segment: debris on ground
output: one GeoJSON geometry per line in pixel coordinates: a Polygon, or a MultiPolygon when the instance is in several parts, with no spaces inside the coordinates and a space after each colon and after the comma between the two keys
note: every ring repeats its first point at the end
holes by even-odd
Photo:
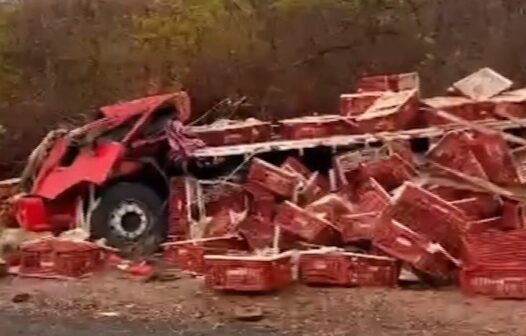
{"type": "Polygon", "coordinates": [[[234,315],[235,319],[240,321],[253,322],[261,321],[264,317],[264,313],[262,309],[260,307],[252,306],[239,306],[235,308],[234,315]]]}
{"type": "Polygon", "coordinates": [[[29,293],[17,293],[19,294],[15,294],[11,299],[12,302],[15,303],[22,303],[26,302],[30,300],[31,296],[29,293]]]}

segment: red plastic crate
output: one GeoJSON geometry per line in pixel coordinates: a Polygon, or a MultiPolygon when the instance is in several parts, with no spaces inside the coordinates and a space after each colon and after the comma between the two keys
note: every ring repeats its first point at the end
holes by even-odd
{"type": "Polygon", "coordinates": [[[312,203],[320,199],[329,194],[330,190],[330,183],[328,182],[326,177],[322,176],[319,172],[314,172],[310,177],[305,183],[303,187],[300,191],[298,195],[298,204],[303,205],[312,203]]]}
{"type": "Polygon", "coordinates": [[[77,278],[91,274],[100,268],[105,264],[105,259],[106,255],[100,247],[90,242],[78,242],[55,239],[50,238],[24,244],[21,248],[20,266],[18,271],[20,275],[32,277],[63,278],[77,278]]]}
{"type": "MultiPolygon", "coordinates": [[[[473,121],[489,119],[493,119],[496,117],[494,113],[495,105],[493,102],[477,102],[465,97],[450,96],[446,97],[436,97],[423,100],[423,104],[434,110],[440,110],[469,121],[473,121]]],[[[429,126],[435,126],[451,124],[453,122],[449,120],[435,114],[435,113],[430,112],[424,114],[426,122],[429,126]]]]}
{"type": "MultiPolygon", "coordinates": [[[[462,172],[465,174],[483,179],[488,179],[485,170],[473,152],[471,147],[472,139],[468,133],[464,132],[449,132],[435,145],[430,150],[427,154],[427,158],[431,161],[448,168],[462,172]]],[[[439,172],[440,175],[445,173],[439,172]]]]}
{"type": "Polygon", "coordinates": [[[391,258],[360,254],[337,251],[315,251],[301,252],[299,262],[299,275],[302,282],[309,284],[351,286],[373,286],[392,287],[396,286],[399,272],[399,268],[395,260],[391,258]]]}
{"type": "Polygon", "coordinates": [[[20,267],[19,272],[23,274],[52,273],[53,273],[53,249],[52,240],[46,239],[38,242],[32,242],[22,245],[20,251],[20,267]]]}
{"type": "Polygon", "coordinates": [[[102,267],[105,262],[105,253],[101,248],[94,244],[86,242],[80,242],[62,241],[58,240],[53,242],[54,256],[54,272],[61,276],[76,278],[91,274],[102,267]]]}
{"type": "Polygon", "coordinates": [[[523,204],[516,202],[509,201],[505,201],[502,210],[502,215],[501,220],[499,224],[499,228],[506,230],[513,230],[525,228],[526,212],[523,204]]]}
{"type": "Polygon", "coordinates": [[[414,167],[416,163],[413,151],[410,142],[405,140],[393,140],[388,142],[385,146],[389,155],[397,154],[405,161],[414,167]]]}
{"type": "Polygon", "coordinates": [[[494,217],[499,213],[501,206],[500,202],[492,195],[480,194],[473,194],[473,197],[465,198],[460,200],[452,201],[450,203],[464,212],[467,217],[472,220],[481,220],[486,218],[490,218],[494,217]]]}
{"type": "Polygon", "coordinates": [[[204,256],[208,254],[217,254],[226,253],[226,250],[222,249],[206,247],[200,244],[181,242],[181,244],[175,245],[170,245],[165,248],[164,257],[165,260],[168,264],[176,266],[180,269],[189,272],[199,274],[204,274],[205,270],[204,256]]]}
{"type": "Polygon", "coordinates": [[[270,164],[259,159],[254,159],[250,168],[248,178],[248,182],[256,185],[281,197],[292,198],[299,188],[300,181],[299,177],[295,174],[270,164]]]}
{"type": "Polygon", "coordinates": [[[471,145],[472,151],[477,159],[481,164],[486,174],[491,181],[499,184],[510,185],[522,183],[518,168],[510,148],[500,133],[489,134],[475,133],[471,145]]]}
{"type": "Polygon", "coordinates": [[[261,187],[254,184],[248,183],[244,185],[245,190],[248,195],[249,215],[253,215],[269,219],[273,217],[276,207],[276,198],[273,194],[261,187]]]}
{"type": "Polygon", "coordinates": [[[521,229],[506,232],[494,230],[489,230],[483,233],[466,235],[463,239],[463,258],[464,264],[471,267],[475,266],[490,267],[488,266],[513,267],[526,266],[526,230],[521,229]]]}
{"type": "Polygon", "coordinates": [[[254,120],[246,120],[248,121],[231,123],[224,125],[210,125],[193,127],[192,131],[197,135],[205,142],[207,146],[219,146],[245,144],[259,142],[270,141],[272,134],[272,128],[271,123],[254,120]]]}
{"type": "Polygon", "coordinates": [[[390,191],[402,185],[406,181],[410,180],[417,176],[418,174],[414,167],[397,154],[395,154],[385,159],[367,163],[362,166],[362,175],[375,179],[386,191],[390,191]]]}
{"type": "Polygon", "coordinates": [[[164,244],[164,249],[163,258],[168,265],[175,266],[185,271],[199,274],[203,274],[205,270],[204,256],[210,254],[216,255],[223,254],[242,253],[246,248],[245,244],[240,238],[233,236],[221,237],[202,239],[182,241],[164,244]]]}
{"type": "Polygon", "coordinates": [[[298,159],[294,157],[290,156],[285,161],[280,167],[290,172],[295,173],[306,179],[307,179],[311,176],[312,172],[298,159]]]}
{"type": "Polygon", "coordinates": [[[369,76],[365,76],[360,79],[358,85],[358,92],[391,91],[397,92],[405,90],[420,90],[420,81],[418,73],[404,73],[402,74],[381,75],[369,76]]]}
{"type": "Polygon", "coordinates": [[[514,268],[498,267],[492,268],[465,268],[460,271],[460,285],[463,293],[467,295],[481,295],[490,297],[496,299],[526,299],[526,267],[514,268]]]}
{"type": "Polygon", "coordinates": [[[501,222],[501,217],[492,217],[494,218],[489,218],[470,221],[469,221],[466,229],[464,233],[467,234],[479,234],[485,232],[489,230],[494,230],[498,228],[501,222]]]}
{"type": "Polygon", "coordinates": [[[348,94],[344,94],[340,96],[340,115],[348,117],[357,116],[363,113],[374,104],[374,102],[380,98],[385,92],[360,92],[362,93],[348,94]]]}
{"type": "Polygon", "coordinates": [[[353,213],[353,208],[351,203],[342,197],[336,194],[330,194],[308,205],[305,210],[313,214],[330,222],[331,223],[335,223],[339,217],[353,213]]]}
{"type": "Polygon", "coordinates": [[[285,232],[301,239],[309,243],[324,245],[330,245],[334,244],[337,237],[335,227],[332,223],[325,219],[321,218],[310,212],[305,210],[294,204],[289,202],[286,202],[280,206],[278,213],[274,220],[275,224],[280,226],[285,232]]]}
{"type": "Polygon", "coordinates": [[[209,255],[205,256],[206,272],[206,283],[208,287],[216,290],[242,292],[267,292],[282,289],[291,283],[293,279],[292,268],[292,253],[288,252],[279,255],[267,257],[263,256],[221,256],[209,255]]]}
{"type": "Polygon", "coordinates": [[[416,90],[408,90],[395,93],[390,92],[383,95],[366,111],[355,118],[361,133],[393,132],[411,128],[418,125],[419,121],[419,102],[416,90]]]}
{"type": "Polygon", "coordinates": [[[407,182],[395,198],[393,207],[390,210],[393,219],[414,231],[443,246],[453,257],[458,257],[460,250],[461,240],[461,235],[467,225],[468,219],[461,210],[448,202],[412,183],[407,182]]]}
{"type": "Polygon", "coordinates": [[[217,183],[213,185],[203,186],[200,198],[204,204],[207,217],[212,217],[226,209],[228,209],[238,213],[246,211],[247,197],[244,186],[231,183],[217,183]]]}
{"type": "Polygon", "coordinates": [[[356,190],[357,195],[357,199],[355,203],[355,213],[363,213],[380,212],[382,211],[391,205],[391,199],[389,194],[385,190],[374,178],[370,178],[356,190]]]}
{"type": "Polygon", "coordinates": [[[375,226],[374,239],[373,243],[377,248],[390,256],[408,263],[417,269],[427,274],[440,277],[448,277],[453,269],[453,265],[459,263],[454,259],[439,245],[434,244],[424,236],[417,233],[397,222],[392,220],[387,210],[379,218],[375,226]]]}
{"type": "Polygon", "coordinates": [[[280,121],[281,127],[280,135],[283,139],[292,140],[310,139],[315,138],[320,138],[338,135],[357,134],[357,126],[351,121],[336,115],[325,115],[323,116],[314,116],[290,119],[280,121]]]}
{"type": "Polygon", "coordinates": [[[374,236],[375,226],[377,220],[380,214],[379,212],[371,212],[367,213],[363,213],[344,215],[339,218],[337,222],[338,227],[342,237],[343,242],[348,243],[353,243],[359,241],[368,240],[372,240],[374,236]]]}
{"type": "Polygon", "coordinates": [[[270,218],[258,216],[253,215],[241,222],[238,228],[239,233],[246,239],[249,246],[252,250],[258,250],[272,247],[274,240],[275,230],[275,226],[272,222],[270,218]]]}

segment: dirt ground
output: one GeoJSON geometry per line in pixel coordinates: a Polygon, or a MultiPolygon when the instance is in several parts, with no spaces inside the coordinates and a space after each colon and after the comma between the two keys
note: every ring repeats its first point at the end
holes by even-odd
{"type": "MultiPolygon", "coordinates": [[[[68,325],[68,321],[83,322],[88,329],[102,324],[110,326],[126,322],[127,328],[153,326],[160,328],[168,323],[191,330],[200,329],[208,331],[201,333],[189,333],[180,335],[222,335],[222,328],[235,328],[225,334],[264,335],[290,334],[335,336],[340,335],[371,336],[427,335],[442,336],[509,335],[526,335],[526,311],[522,302],[512,301],[494,301],[483,298],[465,298],[455,288],[434,290],[325,288],[312,288],[294,285],[279,293],[258,296],[230,295],[210,291],[204,287],[203,279],[184,276],[178,279],[167,282],[154,281],[145,283],[115,274],[106,274],[90,279],[66,282],[16,278],[0,280],[0,325],[2,320],[16,323],[5,314],[35,318],[36,324],[54,321],[60,325],[68,325]],[[264,318],[257,322],[235,322],[235,310],[247,306],[258,306],[264,313],[264,318]],[[29,293],[29,300],[19,303],[12,302],[13,295],[29,293]]],[[[145,335],[158,335],[153,332],[140,332],[145,335]]]]}

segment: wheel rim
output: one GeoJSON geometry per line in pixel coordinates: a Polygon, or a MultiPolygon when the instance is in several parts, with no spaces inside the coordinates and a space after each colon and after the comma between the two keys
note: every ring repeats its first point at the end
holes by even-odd
{"type": "Polygon", "coordinates": [[[146,231],[148,227],[148,215],[142,206],[134,201],[124,201],[111,212],[109,225],[112,230],[121,236],[131,240],[136,239],[143,235],[146,231]]]}

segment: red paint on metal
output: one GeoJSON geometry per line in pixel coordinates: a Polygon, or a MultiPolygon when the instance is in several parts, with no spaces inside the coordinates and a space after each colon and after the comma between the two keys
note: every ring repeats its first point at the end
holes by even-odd
{"type": "MultiPolygon", "coordinates": [[[[101,185],[105,183],[110,175],[116,163],[121,159],[124,152],[124,147],[118,143],[101,144],[92,150],[88,148],[83,148],[73,163],[68,166],[62,166],[58,164],[51,168],[45,176],[41,175],[39,179],[37,180],[33,189],[32,194],[48,199],[54,199],[72,187],[84,183],[91,183],[97,185],[101,185]]],[[[49,160],[54,160],[54,157],[50,156],[49,160]]]]}
{"type": "Polygon", "coordinates": [[[113,105],[105,106],[100,109],[101,113],[107,118],[124,119],[128,119],[136,115],[149,114],[166,104],[170,104],[175,105],[179,112],[178,119],[185,123],[190,117],[191,113],[190,98],[186,92],[177,92],[175,93],[146,97],[134,100],[113,105]]]}

